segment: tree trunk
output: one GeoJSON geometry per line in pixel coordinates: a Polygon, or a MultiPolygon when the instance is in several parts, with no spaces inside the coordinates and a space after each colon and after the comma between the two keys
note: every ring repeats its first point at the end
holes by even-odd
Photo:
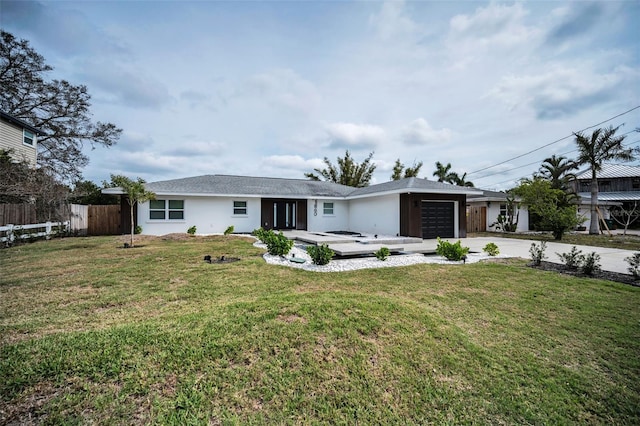
{"type": "Polygon", "coordinates": [[[600,233],[599,226],[599,219],[597,211],[598,199],[598,184],[596,176],[596,169],[592,164],[591,196],[591,217],[589,233],[591,235],[597,235],[600,233]]]}
{"type": "Polygon", "coordinates": [[[134,233],[135,229],[134,216],[134,204],[130,203],[131,226],[131,234],[130,247],[134,247],[134,233]]]}

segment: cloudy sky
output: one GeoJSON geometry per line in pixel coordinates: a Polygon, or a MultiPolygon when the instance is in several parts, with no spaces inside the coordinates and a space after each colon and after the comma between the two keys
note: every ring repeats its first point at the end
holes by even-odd
{"type": "MultiPolygon", "coordinates": [[[[89,86],[95,120],[113,122],[124,130],[116,147],[89,150],[90,164],[84,171],[85,178],[99,182],[115,172],[152,181],[207,174],[226,174],[302,178],[329,157],[333,162],[348,149],[358,161],[375,151],[375,182],[388,181],[396,158],[407,165],[424,161],[420,177],[432,178],[435,162],[452,163],[452,169],[485,189],[508,189],[519,178],[531,175],[550,154],[575,155],[571,134],[640,106],[640,1],[573,2],[555,1],[533,2],[420,1],[412,2],[265,1],[261,2],[179,1],[1,2],[0,27],[29,42],[55,69],[51,77],[89,86]]],[[[640,107],[602,125],[623,125],[619,133],[627,133],[640,126],[640,107]]],[[[640,146],[640,132],[627,135],[629,145],[640,146]]]]}

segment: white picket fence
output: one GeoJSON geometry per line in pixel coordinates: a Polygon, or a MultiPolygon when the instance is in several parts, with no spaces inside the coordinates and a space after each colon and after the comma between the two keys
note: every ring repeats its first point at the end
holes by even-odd
{"type": "Polygon", "coordinates": [[[49,239],[53,236],[69,232],[70,226],[69,220],[64,222],[50,222],[25,225],[16,225],[8,224],[4,226],[0,226],[0,241],[6,245],[10,245],[14,243],[16,239],[44,238],[49,239]]]}

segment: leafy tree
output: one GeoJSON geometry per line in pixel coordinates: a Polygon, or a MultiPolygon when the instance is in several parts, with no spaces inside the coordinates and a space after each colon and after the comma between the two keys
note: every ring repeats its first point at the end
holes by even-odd
{"type": "Polygon", "coordinates": [[[418,177],[419,172],[423,164],[423,162],[414,163],[413,166],[404,168],[406,167],[401,163],[399,157],[395,163],[392,176],[391,175],[391,180],[399,180],[405,178],[414,177],[418,177]]]}
{"type": "Polygon", "coordinates": [[[601,170],[603,164],[608,161],[631,161],[635,159],[633,149],[624,147],[623,142],[626,136],[617,136],[615,135],[620,126],[614,128],[611,126],[608,128],[599,128],[593,131],[590,137],[581,133],[574,133],[575,139],[579,151],[577,162],[579,165],[585,164],[589,166],[591,171],[591,217],[589,234],[599,234],[599,223],[597,209],[599,188],[598,190],[597,172],[601,170]]]}
{"type": "Polygon", "coordinates": [[[572,171],[578,168],[578,166],[576,162],[563,156],[556,156],[555,154],[544,160],[539,170],[539,175],[550,182],[552,188],[565,191],[569,191],[571,182],[575,181],[576,176],[572,171]]]}
{"type": "Polygon", "coordinates": [[[48,221],[59,221],[68,219],[68,202],[69,188],[56,180],[47,169],[33,169],[28,162],[13,160],[11,150],[0,150],[0,203],[30,203],[36,205],[36,219],[41,222],[48,221]]]}
{"type": "MultiPolygon", "coordinates": [[[[84,180],[76,183],[72,192],[71,193],[70,202],[74,204],[95,205],[110,205],[119,203],[118,197],[113,195],[103,194],[100,187],[92,181],[84,180]]],[[[108,185],[105,181],[103,187],[107,187],[108,185]]]]}
{"type": "Polygon", "coordinates": [[[518,187],[514,188],[513,194],[521,198],[522,202],[528,205],[529,212],[537,215],[540,219],[540,226],[551,231],[556,240],[561,240],[563,235],[567,230],[572,229],[581,223],[581,219],[577,217],[577,206],[571,202],[568,196],[564,191],[552,188],[550,181],[535,176],[533,179],[523,179],[518,187]]]}
{"type": "Polygon", "coordinates": [[[318,174],[310,173],[305,173],[305,177],[315,181],[320,181],[321,177],[326,181],[337,183],[348,186],[357,187],[364,187],[368,186],[374,171],[377,165],[371,163],[373,152],[361,163],[355,162],[351,156],[349,151],[346,149],[345,157],[337,157],[337,166],[333,165],[327,157],[323,158],[327,167],[323,169],[313,169],[318,174]]]}
{"type": "Polygon", "coordinates": [[[134,208],[136,204],[155,199],[155,193],[148,191],[145,187],[145,181],[141,178],[134,180],[122,175],[111,175],[111,184],[122,189],[127,197],[127,200],[130,206],[131,228],[131,234],[130,247],[134,246],[135,223],[134,216],[134,208]]]}
{"type": "Polygon", "coordinates": [[[91,121],[90,96],[85,85],[74,85],[64,80],[47,80],[47,73],[54,68],[45,63],[45,59],[32,48],[27,40],[17,39],[8,32],[0,31],[0,106],[1,110],[32,125],[46,134],[38,138],[38,165],[42,168],[46,168],[55,176],[64,181],[72,181],[80,178],[81,170],[88,162],[88,157],[81,152],[85,142],[108,147],[114,145],[120,136],[121,130],[111,123],[95,122],[91,121]]]}

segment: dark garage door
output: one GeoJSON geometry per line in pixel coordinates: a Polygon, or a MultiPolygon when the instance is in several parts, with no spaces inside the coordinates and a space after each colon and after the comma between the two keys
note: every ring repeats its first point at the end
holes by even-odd
{"type": "Polygon", "coordinates": [[[454,223],[454,213],[455,211],[453,202],[437,202],[423,201],[421,211],[422,239],[435,239],[436,237],[447,238],[452,238],[455,236],[454,223]]]}

